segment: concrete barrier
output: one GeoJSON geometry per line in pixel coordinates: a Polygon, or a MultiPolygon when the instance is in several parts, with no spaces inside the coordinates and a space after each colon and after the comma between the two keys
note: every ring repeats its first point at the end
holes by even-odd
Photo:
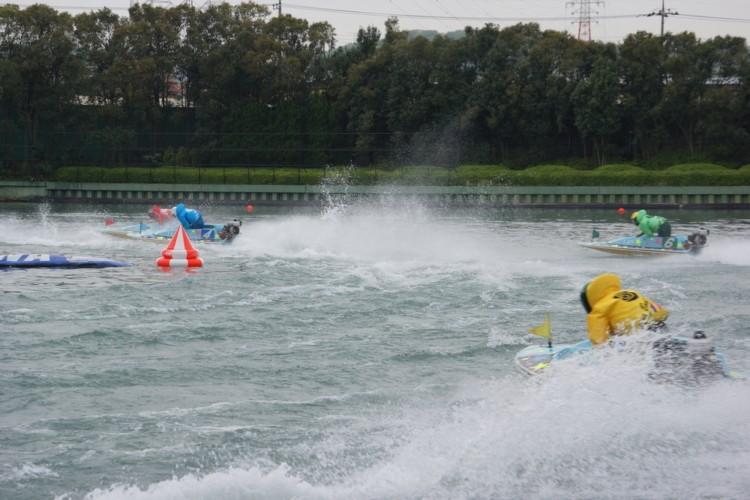
{"type": "Polygon", "coordinates": [[[362,186],[278,185],[223,185],[167,184],[80,183],[0,181],[0,201],[37,201],[110,203],[165,204],[181,201],[190,202],[209,202],[217,204],[244,204],[250,202],[259,205],[318,205],[332,199],[352,201],[382,199],[414,199],[427,204],[457,206],[579,207],[615,207],[624,206],[746,208],[750,207],[750,186],[699,186],[677,187],[609,186],[362,186]]]}
{"type": "Polygon", "coordinates": [[[0,201],[20,201],[35,200],[47,198],[49,195],[45,182],[5,181],[0,180],[0,201]]]}

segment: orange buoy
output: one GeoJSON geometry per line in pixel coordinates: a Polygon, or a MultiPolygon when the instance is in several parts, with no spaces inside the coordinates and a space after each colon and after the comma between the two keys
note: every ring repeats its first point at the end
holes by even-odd
{"type": "Polygon", "coordinates": [[[617,209],[618,214],[622,215],[625,214],[626,211],[625,210],[623,207],[621,207],[617,209]]]}
{"type": "Polygon", "coordinates": [[[114,219],[111,217],[107,217],[104,222],[106,226],[109,226],[114,224],[114,219]]]}
{"type": "Polygon", "coordinates": [[[252,213],[254,210],[254,205],[253,205],[250,203],[248,203],[245,207],[247,213],[252,213]]]}
{"type": "Polygon", "coordinates": [[[199,251],[195,249],[187,233],[181,225],[180,225],[167,246],[162,251],[162,257],[156,260],[156,265],[162,268],[181,267],[203,267],[203,261],[199,255],[199,251]]]}

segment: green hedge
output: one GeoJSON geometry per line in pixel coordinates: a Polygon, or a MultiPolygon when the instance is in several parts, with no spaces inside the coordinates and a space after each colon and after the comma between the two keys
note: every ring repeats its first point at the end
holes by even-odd
{"type": "Polygon", "coordinates": [[[246,184],[317,185],[324,182],[366,185],[381,184],[438,185],[493,185],[524,186],[543,185],[578,186],[630,186],[750,185],[750,164],[735,169],[708,163],[675,165],[661,170],[648,170],[634,165],[622,164],[605,165],[592,170],[582,170],[563,165],[542,165],[516,171],[501,165],[464,165],[453,169],[429,166],[413,166],[393,169],[336,167],[332,168],[276,168],[268,167],[248,168],[146,167],[64,167],[57,170],[54,180],[72,182],[104,182],[218,184],[246,184]]]}
{"type": "Polygon", "coordinates": [[[707,163],[693,163],[689,164],[679,164],[668,167],[663,171],[672,172],[688,173],[701,172],[713,172],[722,173],[734,170],[717,164],[707,163]]]}

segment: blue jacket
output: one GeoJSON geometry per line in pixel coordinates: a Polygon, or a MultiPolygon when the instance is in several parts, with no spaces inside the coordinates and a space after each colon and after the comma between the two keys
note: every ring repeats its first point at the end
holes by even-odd
{"type": "Polygon", "coordinates": [[[205,226],[201,213],[196,210],[186,208],[183,203],[180,203],[174,207],[175,215],[185,229],[199,229],[205,226]]]}

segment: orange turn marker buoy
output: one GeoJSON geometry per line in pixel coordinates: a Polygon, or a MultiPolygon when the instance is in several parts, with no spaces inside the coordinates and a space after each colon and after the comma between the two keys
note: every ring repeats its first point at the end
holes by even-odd
{"type": "Polygon", "coordinates": [[[167,246],[162,251],[162,257],[156,260],[156,265],[162,268],[181,267],[203,267],[203,261],[199,255],[199,251],[195,249],[187,233],[181,225],[180,225],[167,246]]]}

